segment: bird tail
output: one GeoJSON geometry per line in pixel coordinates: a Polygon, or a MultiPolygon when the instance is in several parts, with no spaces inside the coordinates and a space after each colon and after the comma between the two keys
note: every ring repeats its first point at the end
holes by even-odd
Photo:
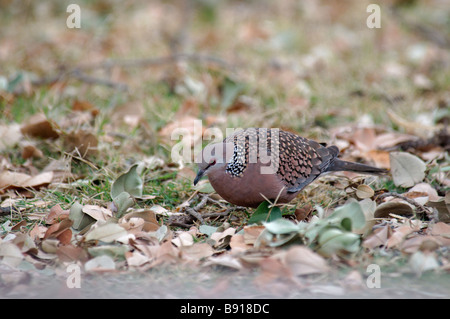
{"type": "Polygon", "coordinates": [[[330,172],[335,171],[344,171],[357,172],[375,175],[380,175],[387,174],[390,170],[375,167],[359,163],[345,161],[335,158],[330,164],[327,168],[326,171],[330,172]]]}

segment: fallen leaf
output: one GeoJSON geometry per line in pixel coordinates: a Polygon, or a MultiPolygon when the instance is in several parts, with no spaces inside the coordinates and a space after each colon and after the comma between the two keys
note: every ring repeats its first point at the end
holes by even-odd
{"type": "Polygon", "coordinates": [[[361,199],[369,198],[373,196],[374,195],[374,191],[370,186],[363,184],[360,185],[359,184],[356,190],[356,196],[361,199]]]}
{"type": "Polygon", "coordinates": [[[371,249],[382,246],[385,246],[388,240],[388,239],[391,235],[392,231],[389,225],[384,225],[384,226],[375,230],[373,234],[368,237],[363,241],[362,246],[366,248],[371,249]]]}
{"type": "Polygon", "coordinates": [[[44,156],[41,150],[40,150],[35,146],[31,144],[29,144],[23,146],[21,155],[23,159],[36,158],[41,158],[44,156]]]}
{"type": "Polygon", "coordinates": [[[134,197],[139,198],[142,196],[143,188],[143,181],[140,175],[142,172],[143,167],[138,163],[131,166],[127,172],[119,176],[114,182],[111,188],[111,197],[114,199],[119,196],[122,192],[126,192],[134,197]]]}
{"type": "Polygon", "coordinates": [[[46,172],[33,176],[27,174],[16,172],[11,172],[6,170],[0,173],[0,189],[5,190],[9,188],[38,188],[47,185],[51,183],[53,178],[53,172],[46,172]]]}
{"type": "Polygon", "coordinates": [[[419,275],[426,271],[437,269],[439,268],[439,264],[436,258],[436,256],[434,252],[426,252],[418,251],[411,255],[409,262],[409,264],[414,272],[419,275]]]}
{"type": "Polygon", "coordinates": [[[402,243],[408,235],[419,230],[420,230],[420,223],[416,223],[419,225],[414,225],[413,223],[409,223],[411,224],[403,225],[395,229],[394,230],[392,234],[388,240],[386,244],[386,247],[391,248],[396,247],[402,243]]]}
{"type": "Polygon", "coordinates": [[[231,253],[234,254],[244,252],[253,247],[254,246],[246,243],[245,244],[244,235],[240,234],[236,234],[231,237],[230,241],[231,253]]]}
{"type": "Polygon", "coordinates": [[[194,241],[194,239],[192,235],[190,233],[186,232],[181,232],[176,238],[172,239],[172,243],[176,245],[178,247],[186,246],[190,246],[193,245],[194,241]]]}
{"type": "Polygon", "coordinates": [[[76,150],[79,155],[83,158],[93,155],[97,153],[98,140],[96,136],[92,133],[86,130],[81,129],[76,131],[71,132],[64,136],[64,145],[67,152],[72,152],[76,150]]]}
{"type": "Polygon", "coordinates": [[[299,246],[297,245],[290,248],[286,251],[278,255],[274,255],[274,257],[280,258],[283,264],[287,266],[294,275],[299,276],[304,275],[321,273],[328,272],[329,268],[326,261],[323,257],[318,254],[314,252],[309,248],[305,246],[299,246]]]}
{"type": "Polygon", "coordinates": [[[0,243],[0,257],[2,257],[2,263],[6,264],[12,267],[16,267],[19,265],[23,258],[22,252],[20,250],[16,245],[10,242],[4,242],[0,243]]]}
{"type": "Polygon", "coordinates": [[[214,254],[214,250],[209,244],[205,243],[195,243],[191,245],[186,246],[186,245],[180,247],[183,256],[187,256],[189,259],[200,260],[211,256],[214,254]]]}
{"type": "Polygon", "coordinates": [[[127,231],[122,227],[115,223],[108,223],[101,225],[90,230],[85,236],[86,241],[94,240],[98,240],[109,243],[114,241],[122,237],[127,235],[127,231]]]}
{"type": "Polygon", "coordinates": [[[117,268],[116,267],[114,260],[110,257],[106,255],[101,255],[103,256],[98,256],[86,262],[84,266],[85,271],[90,272],[108,272],[113,271],[117,268]]]}
{"type": "Polygon", "coordinates": [[[20,125],[16,123],[12,123],[14,124],[4,125],[0,125],[0,151],[2,151],[15,145],[22,139],[22,135],[20,129],[20,125]]]}
{"type": "Polygon", "coordinates": [[[44,138],[44,139],[49,138],[55,138],[59,137],[59,133],[54,129],[55,124],[47,119],[45,115],[41,113],[39,113],[32,116],[22,124],[21,129],[21,133],[28,136],[44,138]]]}
{"type": "Polygon", "coordinates": [[[402,202],[386,202],[379,205],[378,206],[375,210],[374,215],[375,218],[389,218],[391,213],[394,214],[404,216],[409,216],[413,215],[413,210],[410,205],[407,204],[402,202]]]}
{"type": "Polygon", "coordinates": [[[113,215],[111,211],[110,210],[100,206],[96,205],[86,205],[82,206],[81,211],[85,214],[89,215],[91,217],[95,220],[106,221],[112,217],[113,215]]]}

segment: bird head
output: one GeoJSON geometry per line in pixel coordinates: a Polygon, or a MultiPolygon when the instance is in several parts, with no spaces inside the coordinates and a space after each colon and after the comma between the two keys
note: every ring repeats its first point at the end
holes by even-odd
{"type": "Polygon", "coordinates": [[[196,157],[196,163],[198,164],[199,170],[194,180],[194,185],[196,185],[201,178],[205,175],[214,171],[225,170],[226,166],[232,160],[234,152],[234,143],[216,143],[207,145],[196,157]]]}

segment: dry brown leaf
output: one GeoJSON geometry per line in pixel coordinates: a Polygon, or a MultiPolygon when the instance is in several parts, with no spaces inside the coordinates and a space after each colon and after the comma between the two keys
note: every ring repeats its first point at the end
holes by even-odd
{"type": "Polygon", "coordinates": [[[57,204],[51,208],[46,218],[45,219],[46,224],[53,224],[58,222],[62,220],[63,219],[68,218],[69,214],[69,211],[67,210],[63,210],[59,204],[57,204]]]}
{"type": "Polygon", "coordinates": [[[246,244],[244,239],[244,235],[240,234],[236,234],[232,236],[230,241],[231,253],[234,254],[244,252],[253,247],[253,245],[246,244]]]}
{"type": "Polygon", "coordinates": [[[113,216],[112,212],[108,209],[95,205],[84,205],[82,209],[82,212],[90,216],[96,220],[105,221],[109,219],[113,216]]]}
{"type": "Polygon", "coordinates": [[[61,221],[61,222],[53,224],[49,227],[48,228],[45,234],[43,239],[54,238],[58,239],[61,243],[62,244],[69,244],[71,240],[72,236],[72,232],[70,228],[73,223],[73,221],[67,218],[61,221]]]}
{"type": "Polygon", "coordinates": [[[403,202],[391,201],[380,204],[377,208],[374,213],[374,217],[377,218],[388,218],[392,212],[392,214],[394,214],[404,216],[409,216],[413,215],[413,210],[410,205],[407,204],[403,202]]]}
{"type": "Polygon", "coordinates": [[[376,136],[376,133],[374,128],[364,127],[360,128],[356,128],[353,133],[352,136],[352,141],[358,149],[362,151],[362,152],[366,152],[375,149],[376,147],[374,144],[376,136]]]}
{"type": "Polygon", "coordinates": [[[391,248],[395,247],[402,243],[406,238],[411,233],[419,231],[420,229],[421,222],[417,220],[412,220],[412,221],[395,229],[394,230],[392,234],[388,240],[386,244],[386,247],[391,248]]]}
{"type": "Polygon", "coordinates": [[[423,250],[424,244],[428,247],[430,246],[426,242],[431,242],[435,243],[436,247],[436,248],[442,245],[442,243],[437,236],[425,235],[421,235],[423,236],[417,236],[410,238],[406,240],[401,244],[400,248],[402,252],[411,254],[419,250],[423,250]]]}
{"type": "Polygon", "coordinates": [[[438,193],[437,193],[436,189],[431,186],[430,184],[426,183],[419,183],[412,187],[407,194],[411,192],[419,192],[426,193],[426,196],[427,194],[429,200],[435,201],[439,199],[438,193]]]}
{"type": "Polygon", "coordinates": [[[306,204],[306,205],[300,208],[297,208],[294,213],[298,221],[303,221],[309,219],[313,211],[313,209],[312,205],[308,204],[306,204]]]}
{"type": "Polygon", "coordinates": [[[390,162],[389,153],[388,151],[380,150],[370,150],[368,151],[361,154],[361,155],[365,160],[369,162],[373,162],[375,166],[388,169],[390,168],[390,162]]]}
{"type": "Polygon", "coordinates": [[[36,158],[41,158],[44,156],[41,150],[40,150],[35,146],[31,144],[28,144],[23,146],[21,155],[23,159],[36,158]]]}
{"type": "Polygon", "coordinates": [[[432,235],[441,236],[448,238],[450,238],[450,225],[446,223],[442,222],[437,222],[439,223],[434,224],[431,229],[431,233],[432,235]]]}
{"type": "Polygon", "coordinates": [[[134,252],[127,251],[126,253],[125,251],[125,256],[128,266],[135,267],[139,267],[147,263],[151,262],[152,259],[147,256],[143,254],[138,251],[132,251],[134,252]]]}
{"type": "Polygon", "coordinates": [[[29,235],[34,241],[40,239],[42,239],[47,231],[48,228],[44,226],[38,224],[34,224],[36,225],[30,230],[29,235]]]}
{"type": "Polygon", "coordinates": [[[215,253],[213,249],[209,244],[205,243],[194,243],[193,245],[185,246],[180,247],[180,251],[182,252],[182,256],[186,256],[190,259],[197,260],[195,261],[200,261],[200,260],[211,256],[215,253]]]}
{"type": "Polygon", "coordinates": [[[179,248],[174,247],[171,241],[169,240],[163,243],[159,246],[151,246],[149,247],[150,251],[152,250],[156,251],[154,253],[156,257],[156,259],[151,263],[150,267],[154,267],[158,265],[165,264],[173,264],[177,263],[180,259],[180,253],[178,249],[179,248]]]}
{"type": "Polygon", "coordinates": [[[81,129],[70,133],[64,136],[64,146],[67,152],[72,152],[76,150],[78,155],[82,157],[90,156],[95,155],[97,151],[98,141],[97,137],[92,133],[86,130],[81,129]]]}
{"type": "Polygon", "coordinates": [[[192,235],[188,232],[181,232],[176,238],[172,239],[172,243],[178,247],[186,246],[190,246],[194,244],[194,239],[192,235]]]}
{"type": "Polygon", "coordinates": [[[87,261],[89,257],[87,252],[84,248],[72,245],[73,244],[67,244],[65,245],[61,245],[57,247],[56,254],[57,254],[60,261],[65,262],[74,262],[78,261],[85,262],[87,261]]]}
{"type": "MultiPolygon", "coordinates": [[[[142,211],[136,211],[128,213],[119,220],[119,224],[126,229],[133,229],[138,228],[143,231],[147,232],[154,231],[158,230],[160,226],[157,221],[156,216],[154,212],[149,210],[144,210],[142,211]],[[143,220],[142,226],[139,221],[140,227],[136,227],[135,221],[127,226],[123,225],[130,222],[132,218],[138,218],[143,220]]],[[[136,229],[135,233],[138,230],[136,229]]]]}
{"type": "Polygon", "coordinates": [[[360,185],[359,184],[356,190],[356,196],[361,199],[369,198],[373,196],[374,195],[374,191],[370,186],[363,184],[360,185]]]}
{"type": "Polygon", "coordinates": [[[190,116],[184,116],[184,117],[169,123],[165,126],[159,131],[159,135],[167,141],[176,141],[179,139],[183,138],[183,141],[187,141],[188,145],[192,146],[196,143],[201,139],[206,128],[202,125],[200,119],[190,116]]]}
{"type": "Polygon", "coordinates": [[[373,234],[368,237],[363,241],[362,246],[369,249],[372,249],[377,247],[386,245],[388,239],[391,235],[392,231],[389,225],[385,225],[380,228],[376,229],[373,234]]]}
{"type": "Polygon", "coordinates": [[[39,188],[47,185],[51,183],[53,178],[53,172],[46,172],[33,176],[27,174],[16,172],[4,171],[0,173],[0,189],[5,190],[9,188],[39,188]]]}
{"type": "Polygon", "coordinates": [[[88,101],[83,100],[79,100],[75,99],[72,105],[72,110],[75,111],[80,112],[89,111],[92,116],[94,117],[98,115],[99,114],[99,110],[91,103],[88,101]]]}
{"type": "Polygon", "coordinates": [[[314,252],[306,246],[293,246],[293,247],[279,254],[272,256],[275,258],[279,258],[282,262],[290,271],[293,275],[298,276],[317,273],[323,273],[329,271],[329,268],[325,259],[321,256],[314,252]]]}
{"type": "Polygon", "coordinates": [[[264,226],[260,225],[253,225],[251,226],[245,226],[244,228],[244,232],[243,239],[245,244],[250,245],[254,245],[255,242],[258,237],[265,228],[264,226]]]}
{"type": "Polygon", "coordinates": [[[55,138],[59,137],[59,133],[54,129],[55,124],[49,121],[43,113],[39,113],[32,116],[27,120],[24,123],[21,127],[21,131],[23,135],[34,137],[47,138],[55,138]]]}

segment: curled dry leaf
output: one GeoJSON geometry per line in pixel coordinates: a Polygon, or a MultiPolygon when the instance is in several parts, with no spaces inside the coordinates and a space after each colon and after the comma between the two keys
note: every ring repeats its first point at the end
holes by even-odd
{"type": "Polygon", "coordinates": [[[362,184],[358,186],[356,190],[356,196],[361,199],[369,198],[373,196],[374,195],[374,191],[370,186],[363,184],[362,184]]]}
{"type": "Polygon", "coordinates": [[[145,210],[143,211],[136,211],[128,213],[119,220],[119,224],[126,229],[134,229],[138,228],[140,230],[147,232],[153,231],[157,231],[160,226],[157,221],[156,216],[154,212],[149,210],[145,210]],[[123,225],[128,222],[127,226],[123,225]],[[136,227],[137,224],[140,227],[136,227]],[[138,220],[143,220],[141,221],[138,220]]]}
{"type": "Polygon", "coordinates": [[[48,138],[58,138],[59,134],[54,128],[56,125],[52,122],[48,120],[44,114],[39,113],[30,117],[21,127],[21,134],[33,137],[48,138]]]}
{"type": "Polygon", "coordinates": [[[381,204],[375,209],[374,216],[376,218],[389,218],[391,213],[394,214],[404,216],[409,216],[413,215],[413,210],[410,205],[407,204],[402,202],[386,202],[381,204]]]}
{"type": "Polygon", "coordinates": [[[31,176],[27,174],[15,172],[4,171],[0,173],[0,189],[3,191],[10,188],[17,188],[21,189],[30,188],[39,188],[47,185],[51,183],[53,178],[53,172],[44,172],[34,176],[31,176]]]}

